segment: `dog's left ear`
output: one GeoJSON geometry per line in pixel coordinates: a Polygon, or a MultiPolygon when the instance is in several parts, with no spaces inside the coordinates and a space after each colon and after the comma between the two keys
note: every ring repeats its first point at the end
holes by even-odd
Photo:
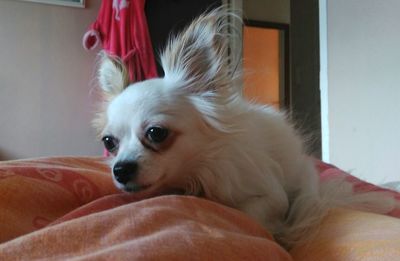
{"type": "Polygon", "coordinates": [[[202,15],[195,20],[179,35],[171,39],[161,56],[161,62],[165,74],[165,78],[177,82],[178,86],[195,93],[210,91],[219,91],[226,88],[230,85],[233,76],[229,64],[228,54],[229,38],[228,30],[229,24],[227,20],[230,14],[223,8],[219,8],[202,15]]]}

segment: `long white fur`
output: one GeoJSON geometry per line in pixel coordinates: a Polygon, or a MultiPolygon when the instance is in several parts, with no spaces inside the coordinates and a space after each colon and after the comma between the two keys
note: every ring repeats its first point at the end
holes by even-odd
{"type": "MultiPolygon", "coordinates": [[[[120,161],[133,160],[139,163],[139,173],[135,183],[163,189],[179,189],[190,195],[199,195],[246,212],[267,228],[281,244],[288,248],[306,239],[313,227],[317,225],[330,208],[342,206],[382,213],[387,212],[393,208],[394,201],[389,197],[376,197],[376,193],[353,194],[351,186],[343,180],[332,180],[320,185],[312,160],[306,155],[303,141],[284,114],[268,106],[252,103],[244,99],[235,84],[237,75],[229,64],[227,53],[228,46],[227,17],[238,18],[220,8],[201,16],[179,35],[171,39],[161,57],[165,77],[132,84],[126,88],[127,74],[122,67],[109,59],[105,58],[99,71],[100,83],[105,95],[111,96],[104,114],[105,121],[100,130],[103,135],[112,135],[119,140],[118,152],[112,160],[111,165],[120,161]],[[141,141],[145,126],[160,125],[168,127],[176,136],[174,143],[165,151],[157,153],[148,150],[141,141]]],[[[124,189],[131,184],[124,185],[114,181],[119,188],[124,189]]]]}

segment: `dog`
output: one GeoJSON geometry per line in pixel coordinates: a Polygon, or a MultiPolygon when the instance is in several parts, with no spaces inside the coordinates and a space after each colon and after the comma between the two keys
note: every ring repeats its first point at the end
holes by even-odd
{"type": "Polygon", "coordinates": [[[157,78],[129,84],[127,71],[122,62],[115,58],[102,55],[98,76],[104,102],[94,122],[106,149],[111,155],[110,164],[115,185],[124,191],[154,195],[160,192],[177,191],[187,195],[200,196],[243,211],[260,223],[271,232],[279,243],[288,249],[302,241],[332,207],[349,207],[381,213],[387,212],[393,207],[392,200],[383,200],[374,193],[353,194],[351,185],[342,180],[333,180],[320,184],[313,160],[307,155],[303,139],[285,114],[269,106],[247,101],[243,96],[238,79],[242,75],[230,61],[228,53],[231,21],[240,18],[221,7],[201,15],[179,34],[169,40],[160,60],[165,74],[163,78],[157,78]]]}

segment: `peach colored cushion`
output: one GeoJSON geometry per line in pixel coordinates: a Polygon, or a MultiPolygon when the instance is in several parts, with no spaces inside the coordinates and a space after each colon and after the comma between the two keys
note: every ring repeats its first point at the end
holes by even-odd
{"type": "MultiPolygon", "coordinates": [[[[89,260],[272,260],[292,260],[289,254],[273,241],[270,235],[258,224],[242,213],[207,200],[186,196],[160,196],[154,198],[138,201],[79,217],[59,223],[7,242],[0,245],[0,252],[1,260],[13,260],[17,257],[22,260],[27,260],[47,258],[58,260],[70,258],[89,260]]],[[[115,194],[106,198],[117,202],[113,197],[121,197],[115,194]]]]}
{"type": "Polygon", "coordinates": [[[100,197],[117,192],[111,181],[108,167],[103,163],[103,159],[90,157],[54,157],[49,158],[9,161],[0,162],[0,243],[20,235],[42,228],[54,220],[79,207],[100,197]]]}

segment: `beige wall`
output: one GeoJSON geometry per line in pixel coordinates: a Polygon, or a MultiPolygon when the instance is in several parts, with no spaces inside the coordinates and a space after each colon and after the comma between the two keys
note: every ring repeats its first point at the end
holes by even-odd
{"type": "Polygon", "coordinates": [[[400,24],[400,0],[326,0],[327,13],[327,101],[322,101],[327,104],[329,130],[328,145],[329,161],[346,170],[351,170],[353,174],[375,183],[381,183],[400,179],[400,32],[398,28],[400,24]]]}
{"type": "Polygon", "coordinates": [[[9,159],[57,155],[92,155],[101,154],[101,145],[96,139],[95,134],[90,125],[95,99],[90,90],[95,86],[94,77],[95,52],[87,52],[82,48],[81,40],[86,28],[96,17],[100,1],[89,1],[86,9],[55,6],[16,1],[12,1],[0,1],[0,144],[0,159],[9,159]]]}

